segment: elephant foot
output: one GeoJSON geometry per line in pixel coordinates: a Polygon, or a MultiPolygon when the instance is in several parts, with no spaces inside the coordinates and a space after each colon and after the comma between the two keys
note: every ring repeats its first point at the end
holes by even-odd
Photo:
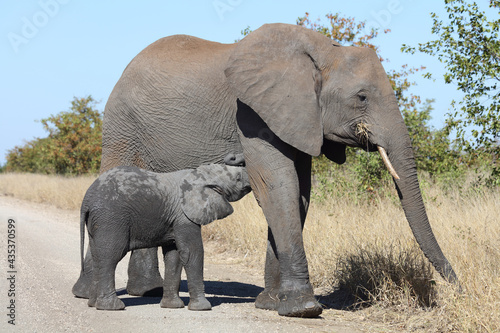
{"type": "Polygon", "coordinates": [[[91,282],[90,279],[86,279],[85,276],[80,276],[80,277],[74,285],[72,289],[72,293],[77,297],[80,298],[89,299],[90,295],[90,286],[91,282]]]}
{"type": "Polygon", "coordinates": [[[210,303],[205,297],[201,297],[196,299],[191,299],[188,305],[188,309],[190,310],[197,311],[202,311],[211,310],[211,308],[212,308],[210,303]]]}
{"type": "Polygon", "coordinates": [[[114,296],[106,297],[98,297],[95,303],[95,305],[96,309],[101,310],[121,310],[125,309],[125,305],[115,294],[114,296]]]}
{"type": "Polygon", "coordinates": [[[137,279],[129,279],[127,283],[126,289],[128,294],[133,296],[152,297],[163,297],[163,281],[160,275],[149,278],[145,279],[135,278],[137,279]]]}
{"type": "Polygon", "coordinates": [[[181,298],[177,296],[173,297],[166,297],[164,296],[161,301],[159,305],[163,308],[184,308],[184,303],[181,298]]]}
{"type": "Polygon", "coordinates": [[[323,311],[321,304],[315,299],[312,288],[308,282],[307,285],[292,289],[287,288],[284,290],[279,292],[279,297],[278,314],[283,316],[294,317],[301,317],[310,318],[319,316],[323,311]]]}
{"type": "Polygon", "coordinates": [[[271,310],[277,310],[279,305],[278,290],[276,289],[264,289],[257,297],[255,303],[255,307],[260,309],[271,310]]]}

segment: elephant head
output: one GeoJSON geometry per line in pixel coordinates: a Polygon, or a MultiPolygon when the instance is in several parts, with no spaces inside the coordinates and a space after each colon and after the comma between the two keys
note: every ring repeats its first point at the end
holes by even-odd
{"type": "Polygon", "coordinates": [[[233,208],[229,202],[237,201],[250,192],[251,188],[249,183],[248,176],[244,167],[229,166],[212,164],[210,165],[203,165],[194,170],[190,171],[187,175],[181,182],[181,208],[188,219],[200,225],[205,225],[217,219],[224,218],[233,213],[233,208]]]}
{"type": "Polygon", "coordinates": [[[255,111],[278,138],[301,151],[313,156],[323,153],[330,159],[338,163],[345,162],[345,145],[360,147],[370,151],[379,151],[394,180],[406,217],[421,249],[440,274],[449,281],[456,281],[456,276],[450,264],[441,251],[430,226],[420,191],[415,161],[409,135],[400,112],[395,94],[377,55],[373,49],[341,46],[323,35],[302,27],[280,24],[263,26],[240,41],[231,55],[225,73],[229,85],[239,101],[255,111]]]}

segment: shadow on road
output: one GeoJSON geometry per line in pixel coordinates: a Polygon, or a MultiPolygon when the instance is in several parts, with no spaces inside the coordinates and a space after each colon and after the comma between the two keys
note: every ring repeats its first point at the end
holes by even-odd
{"type": "Polygon", "coordinates": [[[318,301],[322,304],[323,308],[328,309],[340,310],[347,311],[356,311],[355,305],[358,304],[352,294],[346,291],[342,290],[335,290],[329,294],[323,295],[317,295],[316,297],[318,301]]]}
{"type": "MultiPolygon", "coordinates": [[[[263,288],[255,285],[237,282],[205,281],[205,292],[209,301],[213,307],[221,304],[232,303],[250,303],[255,301],[255,297],[263,290],[263,288]]],[[[117,294],[124,303],[126,307],[150,304],[160,304],[162,293],[162,288],[158,288],[148,293],[143,297],[128,296],[127,289],[123,288],[118,290],[117,289],[117,294]]],[[[180,287],[180,292],[188,292],[187,281],[182,279],[180,287]]],[[[189,301],[189,297],[181,297],[186,306],[189,301]]]]}

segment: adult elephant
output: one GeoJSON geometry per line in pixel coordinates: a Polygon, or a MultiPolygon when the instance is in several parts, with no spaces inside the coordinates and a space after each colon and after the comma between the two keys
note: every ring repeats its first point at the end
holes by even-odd
{"type": "MultiPolygon", "coordinates": [[[[199,166],[204,163],[221,163],[228,153],[243,153],[254,194],[266,217],[269,226],[265,274],[265,289],[256,299],[256,307],[277,310],[280,315],[311,317],[319,315],[323,310],[315,299],[309,279],[307,262],[303,244],[302,231],[309,203],[311,183],[311,157],[322,153],[337,163],[345,162],[345,145],[360,147],[373,151],[379,150],[392,173],[407,219],[421,248],[437,270],[447,280],[456,281],[456,275],[441,250],[432,232],[421,196],[410,139],[388,78],[375,52],[369,48],[342,47],[321,34],[299,26],[280,24],[263,25],[236,44],[221,44],[183,35],[163,38],[150,45],[134,58],[125,70],[110,96],[104,112],[102,163],[101,172],[119,165],[133,165],[157,172],[166,172],[199,166]]],[[[148,269],[157,265],[156,250],[147,252],[133,252],[129,269],[129,292],[139,294],[162,284],[157,269],[148,269]]]]}

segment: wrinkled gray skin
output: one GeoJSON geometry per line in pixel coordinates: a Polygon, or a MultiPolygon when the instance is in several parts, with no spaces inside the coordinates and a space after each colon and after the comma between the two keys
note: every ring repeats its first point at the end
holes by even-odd
{"type": "Polygon", "coordinates": [[[203,247],[201,235],[201,226],[230,215],[234,210],[229,202],[238,200],[250,191],[250,185],[245,168],[212,164],[202,166],[193,170],[185,170],[169,173],[156,173],[129,166],[120,166],[103,173],[89,188],[84,198],[81,209],[81,239],[82,275],[84,275],[83,248],[85,224],[87,225],[90,251],[93,258],[93,280],[88,304],[102,310],[120,310],[125,308],[124,303],[117,297],[115,289],[115,270],[117,264],[129,250],[162,246],[165,264],[165,277],[163,287],[162,307],[173,308],[183,307],[184,303],[179,297],[180,274],[183,265],[186,271],[190,296],[189,310],[211,310],[211,305],[204,295],[203,274],[203,247]]]}
{"type": "MultiPolygon", "coordinates": [[[[369,48],[343,47],[318,33],[302,27],[282,24],[263,25],[236,44],[221,44],[183,35],[163,38],[150,45],[131,61],[109,97],[104,114],[102,172],[118,165],[134,165],[151,170],[167,172],[211,162],[220,163],[229,152],[243,153],[252,188],[268,222],[268,245],[265,272],[265,289],[256,299],[256,307],[277,310],[280,315],[313,317],[322,313],[321,305],[315,300],[309,280],[308,267],[303,245],[302,230],[309,204],[311,181],[311,157],[322,153],[337,163],[345,162],[345,145],[360,147],[372,151],[380,147],[385,149],[400,179],[395,182],[406,217],[421,248],[440,274],[450,281],[456,281],[456,276],[450,264],[443,254],[432,232],[421,196],[411,142],[388,78],[375,52],[369,48]],[[364,136],[357,129],[361,124],[369,130],[364,136]]],[[[155,267],[155,250],[134,251],[129,268],[129,286],[139,294],[158,286],[160,280],[158,272],[137,267],[155,267]],[[135,272],[149,272],[147,276],[138,276],[135,272]]]]}

